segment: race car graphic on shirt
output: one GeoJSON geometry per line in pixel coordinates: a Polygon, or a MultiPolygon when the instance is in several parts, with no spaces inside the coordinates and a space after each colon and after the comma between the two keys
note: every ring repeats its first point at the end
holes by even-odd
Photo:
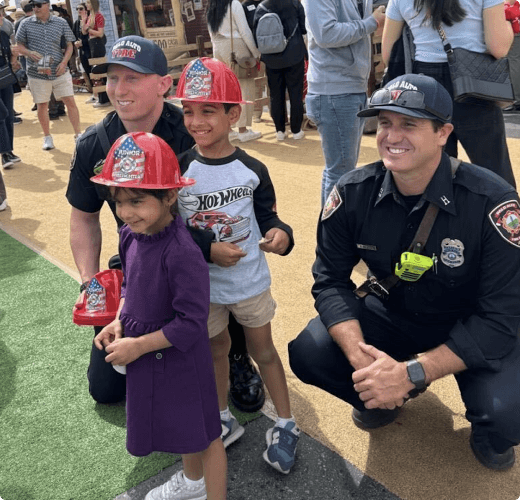
{"type": "Polygon", "coordinates": [[[215,234],[216,241],[223,242],[236,243],[244,240],[248,238],[251,232],[251,222],[250,218],[239,215],[233,215],[219,210],[224,207],[248,198],[252,198],[253,190],[247,186],[239,186],[208,193],[193,193],[192,190],[183,189],[179,194],[179,203],[183,209],[194,214],[186,217],[186,223],[190,226],[201,229],[211,231],[215,234]]]}
{"type": "Polygon", "coordinates": [[[197,212],[187,220],[188,225],[205,230],[209,230],[213,231],[216,237],[216,241],[234,243],[245,240],[250,235],[249,222],[249,218],[245,218],[241,216],[230,216],[225,213],[217,211],[209,212],[197,212]]]}

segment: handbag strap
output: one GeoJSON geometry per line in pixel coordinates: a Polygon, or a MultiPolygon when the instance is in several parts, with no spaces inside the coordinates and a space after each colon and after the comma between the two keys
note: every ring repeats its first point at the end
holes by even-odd
{"type": "Polygon", "coordinates": [[[236,62],[236,57],[234,53],[233,40],[233,24],[232,5],[232,1],[229,5],[230,13],[230,25],[231,45],[231,54],[230,59],[231,57],[231,62],[236,62]]]}

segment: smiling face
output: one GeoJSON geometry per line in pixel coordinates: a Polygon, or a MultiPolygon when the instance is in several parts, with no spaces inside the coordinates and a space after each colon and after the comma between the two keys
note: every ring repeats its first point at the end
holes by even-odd
{"type": "Polygon", "coordinates": [[[163,96],[170,87],[172,81],[170,75],[162,76],[155,74],[147,74],[139,73],[127,67],[112,63],[107,69],[107,95],[128,132],[145,131],[151,133],[162,112],[164,103],[163,96]]]}
{"type": "Polygon", "coordinates": [[[237,105],[232,107],[226,113],[223,103],[217,103],[193,102],[191,101],[183,100],[184,122],[188,131],[195,141],[201,154],[207,157],[222,157],[233,153],[235,148],[229,143],[229,134],[232,125],[236,123],[240,116],[241,108],[237,105]]]}
{"type": "Polygon", "coordinates": [[[118,189],[111,187],[110,191],[116,206],[116,212],[119,218],[128,225],[132,231],[139,234],[152,235],[162,231],[173,220],[173,216],[170,211],[171,207],[175,202],[177,198],[177,190],[170,190],[165,198],[161,200],[149,194],[143,192],[130,189],[118,189]]]}
{"type": "Polygon", "coordinates": [[[439,163],[443,147],[446,143],[447,139],[453,128],[451,124],[445,124],[436,131],[431,120],[418,118],[384,110],[378,114],[377,144],[380,156],[386,168],[392,172],[394,176],[407,174],[420,175],[427,172],[433,174],[439,163]]]}

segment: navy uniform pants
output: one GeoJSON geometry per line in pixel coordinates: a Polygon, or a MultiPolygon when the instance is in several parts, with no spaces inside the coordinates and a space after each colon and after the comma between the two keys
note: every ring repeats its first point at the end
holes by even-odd
{"type": "MultiPolygon", "coordinates": [[[[501,363],[501,370],[497,372],[481,369],[469,369],[455,376],[466,408],[466,418],[471,422],[474,433],[486,433],[498,453],[520,443],[520,339],[516,347],[501,363]]],[[[318,387],[350,404],[360,410],[365,410],[364,406],[353,386],[352,377],[354,370],[341,350],[334,341],[318,317],[310,321],[306,328],[289,345],[289,358],[291,369],[301,381],[318,387]]],[[[431,324],[410,320],[387,310],[382,302],[370,295],[363,300],[362,313],[359,319],[366,343],[372,345],[399,361],[410,359],[414,355],[431,349],[439,345],[438,339],[441,334],[446,336],[453,324],[431,324]]]]}

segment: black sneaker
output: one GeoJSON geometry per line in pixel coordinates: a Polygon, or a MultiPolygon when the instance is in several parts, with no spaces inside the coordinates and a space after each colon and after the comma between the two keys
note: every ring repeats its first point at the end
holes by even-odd
{"type": "Polygon", "coordinates": [[[396,419],[399,412],[400,408],[396,408],[392,410],[374,409],[361,411],[354,408],[352,412],[352,419],[357,427],[363,430],[369,430],[374,429],[388,425],[396,419]]]}
{"type": "Polygon", "coordinates": [[[21,114],[23,113],[14,111],[14,115],[15,117],[19,116],[23,115],[21,114]]]}
{"type": "Polygon", "coordinates": [[[15,116],[13,122],[14,125],[19,124],[23,122],[23,120],[19,117],[15,116]]]}
{"type": "Polygon", "coordinates": [[[262,379],[252,364],[248,354],[234,355],[230,357],[230,397],[233,404],[238,410],[245,412],[255,412],[262,408],[265,401],[265,393],[262,379]]]}
{"type": "Polygon", "coordinates": [[[513,447],[510,448],[502,453],[496,452],[492,446],[487,436],[477,435],[472,430],[470,438],[470,445],[473,452],[478,461],[484,466],[490,469],[497,470],[505,470],[513,467],[515,460],[515,452],[513,447]]]}
{"type": "Polygon", "coordinates": [[[21,158],[14,154],[12,153],[14,152],[7,152],[9,153],[4,153],[10,160],[13,164],[16,163],[21,162],[21,158]]]}
{"type": "Polygon", "coordinates": [[[13,164],[13,163],[7,155],[8,154],[4,153],[2,155],[2,165],[3,169],[8,169],[12,168],[13,164]]]}
{"type": "Polygon", "coordinates": [[[37,104],[33,104],[35,105],[31,108],[31,111],[37,111],[37,104]]]}

